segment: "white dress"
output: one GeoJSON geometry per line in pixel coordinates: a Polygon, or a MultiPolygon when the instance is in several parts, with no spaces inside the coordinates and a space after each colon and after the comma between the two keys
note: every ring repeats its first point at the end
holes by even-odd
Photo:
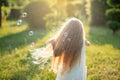
{"type": "Polygon", "coordinates": [[[80,64],[76,64],[73,68],[64,75],[59,74],[61,73],[62,67],[59,66],[59,71],[58,69],[56,80],[86,80],[87,72],[86,61],[85,48],[85,44],[84,42],[82,49],[81,57],[80,60],[80,64]]]}

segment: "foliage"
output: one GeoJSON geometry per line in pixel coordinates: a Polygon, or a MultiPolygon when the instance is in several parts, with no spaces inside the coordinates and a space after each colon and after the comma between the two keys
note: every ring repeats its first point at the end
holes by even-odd
{"type": "Polygon", "coordinates": [[[109,28],[112,29],[113,33],[114,33],[120,29],[120,23],[116,21],[107,21],[107,23],[106,23],[109,28]]]}
{"type": "Polygon", "coordinates": [[[85,7],[86,3],[85,5],[85,0],[84,3],[82,1],[81,3],[79,2],[74,3],[70,2],[67,3],[66,8],[66,12],[68,17],[76,17],[82,19],[84,19],[85,15],[86,17],[85,7]],[[82,16],[81,17],[81,15],[82,15],[82,16]]]}
{"type": "Polygon", "coordinates": [[[1,0],[2,6],[7,6],[8,8],[9,5],[8,0],[1,0]]]}
{"type": "Polygon", "coordinates": [[[51,11],[50,8],[46,2],[42,1],[36,1],[38,2],[34,2],[29,4],[25,7],[25,11],[27,14],[26,21],[27,21],[30,28],[38,28],[45,29],[46,20],[43,18],[51,11]]]}
{"type": "Polygon", "coordinates": [[[91,24],[94,25],[104,25],[106,21],[105,12],[108,7],[106,3],[106,0],[91,0],[91,15],[90,13],[91,19],[91,24]]]}
{"type": "Polygon", "coordinates": [[[72,17],[75,16],[75,12],[74,14],[75,10],[75,5],[74,5],[70,3],[68,5],[67,3],[66,10],[66,11],[68,15],[68,17],[72,17]]]}
{"type": "Polygon", "coordinates": [[[120,9],[111,8],[113,9],[108,9],[106,12],[107,19],[112,21],[116,21],[120,22],[120,9]]]}
{"type": "Polygon", "coordinates": [[[120,0],[107,0],[107,4],[112,7],[120,7],[120,0]]]}
{"type": "Polygon", "coordinates": [[[8,8],[9,5],[7,0],[0,0],[0,29],[2,26],[2,6],[7,6],[8,8]]]}
{"type": "Polygon", "coordinates": [[[120,7],[119,9],[120,5],[120,3],[119,5],[120,1],[118,0],[107,0],[107,4],[113,8],[111,8],[106,10],[106,16],[108,20],[106,24],[108,25],[111,30],[112,28],[113,33],[114,33],[120,29],[120,7]]]}
{"type": "Polygon", "coordinates": [[[12,8],[9,15],[8,15],[7,19],[10,20],[17,20],[21,17],[22,13],[22,10],[20,9],[16,9],[12,8]]]}

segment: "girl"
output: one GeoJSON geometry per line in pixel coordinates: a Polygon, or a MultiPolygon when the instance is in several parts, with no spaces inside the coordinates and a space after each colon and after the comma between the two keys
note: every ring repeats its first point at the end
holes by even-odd
{"type": "Polygon", "coordinates": [[[52,40],[49,42],[52,44],[53,54],[53,70],[56,71],[57,75],[56,80],[86,80],[87,69],[86,69],[85,52],[85,44],[88,45],[89,45],[89,42],[85,40],[85,35],[82,22],[78,19],[74,18],[72,18],[68,20],[63,26],[61,30],[56,37],[52,40]]]}

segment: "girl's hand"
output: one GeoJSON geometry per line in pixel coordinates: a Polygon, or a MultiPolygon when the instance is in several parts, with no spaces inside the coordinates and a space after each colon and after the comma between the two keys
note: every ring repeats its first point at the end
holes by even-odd
{"type": "Polygon", "coordinates": [[[85,44],[86,46],[90,46],[90,42],[87,40],[85,40],[85,44]]]}

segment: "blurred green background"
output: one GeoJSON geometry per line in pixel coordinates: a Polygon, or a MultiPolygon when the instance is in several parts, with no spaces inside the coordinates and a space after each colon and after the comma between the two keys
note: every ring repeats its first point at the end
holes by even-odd
{"type": "Polygon", "coordinates": [[[120,0],[23,0],[0,0],[0,80],[55,80],[56,75],[51,69],[51,57],[48,61],[48,65],[47,63],[42,70],[39,65],[32,62],[32,58],[30,54],[30,50],[34,50],[34,49],[43,47],[45,46],[47,41],[57,32],[62,24],[68,19],[72,17],[75,17],[79,19],[83,22],[87,39],[92,43],[89,47],[86,47],[87,71],[87,80],[120,80],[120,0]]]}

